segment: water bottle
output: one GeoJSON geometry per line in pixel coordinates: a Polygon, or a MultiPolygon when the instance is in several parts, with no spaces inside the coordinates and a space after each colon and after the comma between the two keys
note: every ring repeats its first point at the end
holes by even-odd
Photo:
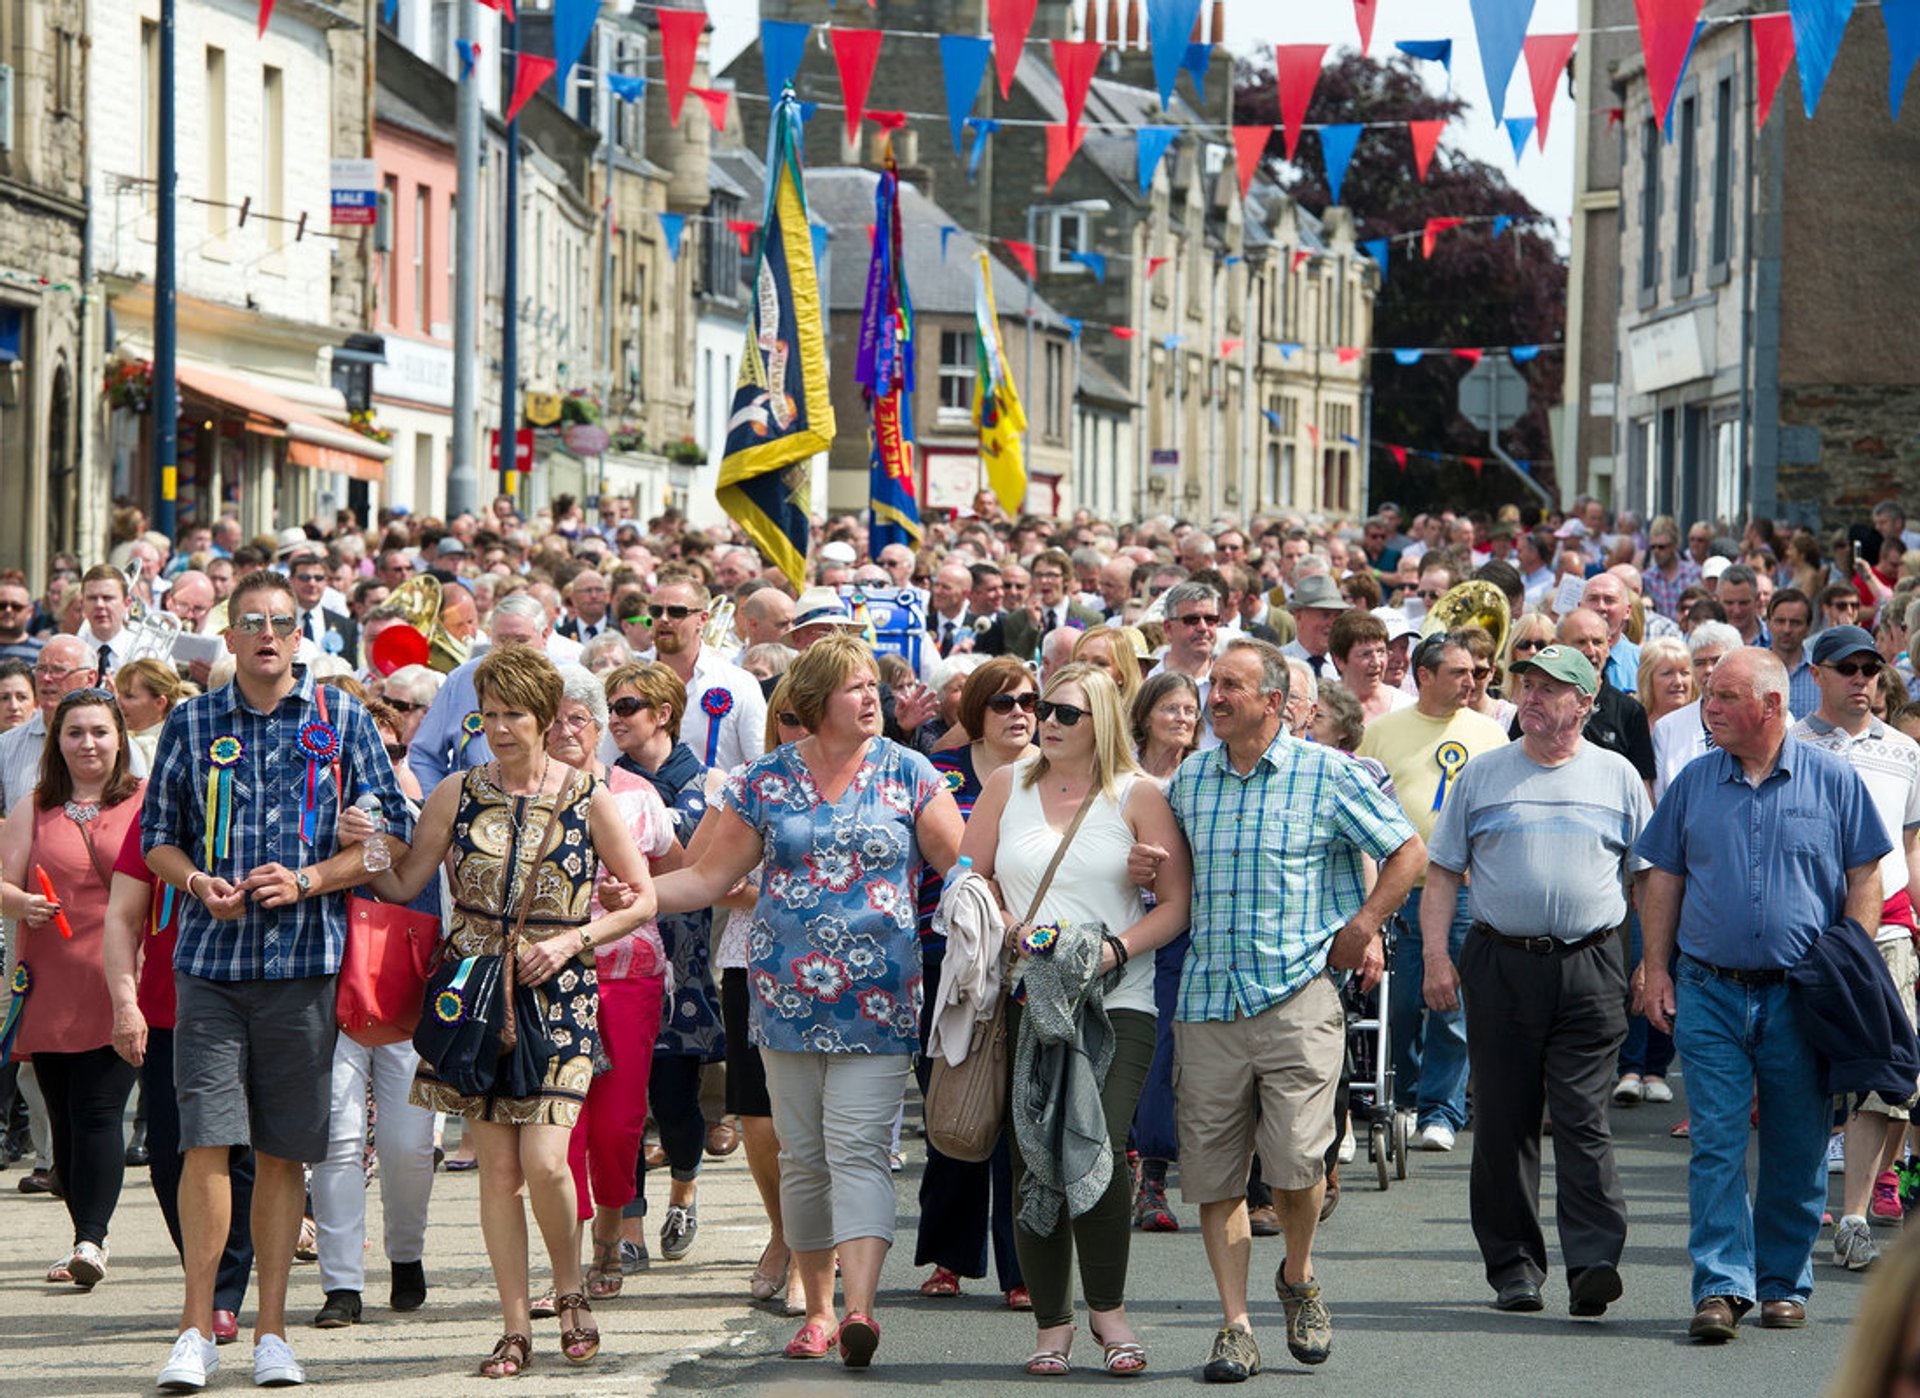
{"type": "Polygon", "coordinates": [[[363,868],[371,874],[391,869],[391,854],[389,845],[384,833],[384,823],[381,816],[381,802],[375,794],[365,794],[355,802],[355,808],[364,812],[374,821],[375,831],[363,844],[363,868]]]}

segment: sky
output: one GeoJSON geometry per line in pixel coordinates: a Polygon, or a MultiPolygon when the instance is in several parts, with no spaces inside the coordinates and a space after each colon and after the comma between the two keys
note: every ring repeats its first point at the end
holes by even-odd
{"type": "MultiPolygon", "coordinates": [[[[1546,151],[1530,140],[1518,165],[1506,131],[1493,124],[1468,0],[1380,0],[1370,53],[1378,57],[1393,54],[1396,40],[1453,39],[1453,87],[1471,104],[1463,120],[1448,130],[1445,140],[1503,172],[1538,209],[1563,221],[1558,230],[1563,244],[1572,203],[1574,111],[1564,83],[1558,84],[1546,151]]],[[[1284,21],[1276,21],[1272,0],[1227,0],[1228,47],[1244,56],[1263,44],[1323,42],[1357,49],[1359,40],[1350,5],[1341,0],[1293,6],[1284,21]]],[[[753,39],[758,25],[758,0],[706,0],[714,27],[715,68],[722,66],[753,39]]],[[[1577,0],[1537,0],[1529,33],[1570,33],[1577,23],[1577,0]]],[[[1506,114],[1524,116],[1534,111],[1525,59],[1516,63],[1506,101],[1506,114]]],[[[1445,76],[1436,64],[1417,64],[1437,89],[1445,76]]]]}

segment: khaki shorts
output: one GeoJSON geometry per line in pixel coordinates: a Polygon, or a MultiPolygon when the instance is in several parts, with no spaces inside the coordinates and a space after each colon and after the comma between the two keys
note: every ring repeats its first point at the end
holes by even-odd
{"type": "Polygon", "coordinates": [[[1243,1197],[1251,1158],[1257,1146],[1264,1181],[1275,1190],[1309,1189],[1324,1177],[1324,1156],[1333,1141],[1336,1091],[1345,1053],[1345,1015],[1331,979],[1323,973],[1286,1001],[1252,1017],[1229,1021],[1175,1022],[1173,1084],[1180,1153],[1181,1192],[1186,1202],[1204,1204],[1243,1197]]]}
{"type": "MultiPolygon", "coordinates": [[[[1890,935],[1894,928],[1883,929],[1888,935],[1876,940],[1876,948],[1885,962],[1911,1023],[1916,1018],[1915,985],[1920,979],[1920,952],[1916,952],[1914,941],[1905,928],[1897,929],[1901,934],[1896,940],[1890,935]]],[[[1903,1102],[1890,1102],[1876,1092],[1850,1100],[1851,1109],[1882,1115],[1894,1120],[1909,1120],[1916,1103],[1911,1097],[1903,1102]]]]}

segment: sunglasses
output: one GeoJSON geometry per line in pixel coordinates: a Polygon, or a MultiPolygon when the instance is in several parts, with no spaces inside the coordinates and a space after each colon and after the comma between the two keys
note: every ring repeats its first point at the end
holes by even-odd
{"type": "Polygon", "coordinates": [[[800,717],[796,712],[784,711],[777,714],[777,723],[784,727],[799,728],[804,726],[800,717]]]}
{"type": "Polygon", "coordinates": [[[1877,675],[1882,667],[1878,661],[1862,661],[1845,660],[1828,664],[1826,668],[1843,677],[1853,678],[1863,674],[1869,677],[1877,675]]]}
{"type": "Polygon", "coordinates": [[[1189,627],[1218,627],[1220,617],[1216,614],[1189,614],[1175,618],[1182,624],[1189,627]]]}
{"type": "Polygon", "coordinates": [[[1831,610],[1842,611],[1858,611],[1858,599],[1839,599],[1827,604],[1831,610]]]}
{"type": "Polygon", "coordinates": [[[328,576],[325,572],[307,572],[295,573],[290,576],[293,582],[306,583],[325,582],[328,576]]]}
{"type": "Polygon", "coordinates": [[[1531,653],[1542,649],[1546,643],[1538,640],[1516,640],[1512,643],[1511,650],[1516,654],[1523,652],[1531,653]]]}
{"type": "Polygon", "coordinates": [[[33,605],[29,602],[15,601],[0,601],[0,610],[12,611],[29,609],[33,605]]]}
{"type": "Polygon", "coordinates": [[[1033,713],[1038,705],[1038,696],[1032,690],[1017,695],[1004,693],[994,695],[986,701],[987,707],[995,713],[1003,716],[1010,714],[1017,708],[1026,713],[1033,713]]]}
{"type": "Polygon", "coordinates": [[[1493,672],[1491,665],[1483,666],[1473,666],[1472,672],[1473,678],[1477,681],[1489,679],[1493,672]]]}
{"type": "Polygon", "coordinates": [[[676,621],[683,621],[699,609],[690,606],[677,604],[667,605],[653,604],[648,607],[648,615],[655,621],[666,618],[676,621]]]}
{"type": "Polygon", "coordinates": [[[608,702],[610,712],[622,718],[630,718],[643,709],[650,707],[649,701],[633,696],[624,696],[608,702]]]}
{"type": "Polygon", "coordinates": [[[400,743],[389,743],[383,745],[385,751],[390,760],[397,763],[406,760],[408,753],[408,745],[400,743]]]}
{"type": "Polygon", "coordinates": [[[648,618],[643,614],[636,614],[620,618],[621,626],[641,626],[648,624],[648,618]]]}
{"type": "Polygon", "coordinates": [[[1071,728],[1091,712],[1087,709],[1072,705],[1058,702],[1040,700],[1036,706],[1039,718],[1043,721],[1054,720],[1062,727],[1071,728]]]}
{"type": "Polygon", "coordinates": [[[292,614],[274,614],[270,616],[251,612],[242,615],[233,622],[234,626],[241,634],[251,636],[261,634],[270,623],[276,637],[285,638],[293,635],[297,627],[297,618],[292,614]]]}
{"type": "Polygon", "coordinates": [[[411,713],[421,711],[427,708],[427,705],[389,697],[384,699],[386,706],[400,713],[411,713]]]}

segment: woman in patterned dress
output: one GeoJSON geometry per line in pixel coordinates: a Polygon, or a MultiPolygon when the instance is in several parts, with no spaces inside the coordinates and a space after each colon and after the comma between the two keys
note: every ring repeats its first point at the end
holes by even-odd
{"type": "Polygon", "coordinates": [[[533,986],[545,1009],[545,1030],[558,1049],[538,1094],[525,1098],[465,1097],[421,1067],[411,1096],[417,1105],[466,1117],[478,1147],[482,1229],[502,1306],[505,1333],[479,1371],[485,1377],[513,1377],[531,1366],[527,1223],[518,1192],[526,1187],[548,1252],[557,1291],[563,1355],[572,1363],[586,1363],[599,1351],[599,1336],[581,1286],[574,1185],[568,1162],[569,1138],[594,1073],[598,998],[593,947],[632,934],[654,911],[650,876],[614,799],[603,783],[549,757],[544,742],[564,696],[561,676],[543,653],[513,645],[488,654],[474,670],[477,703],[494,761],[448,777],[430,795],[407,856],[368,885],[387,901],[404,902],[417,895],[451,852],[448,954],[456,957],[500,955],[525,898],[532,897],[516,971],[519,984],[533,986]],[[624,909],[593,919],[589,913],[600,864],[637,894],[624,909]]]}
{"type": "Polygon", "coordinates": [[[812,642],[787,673],[789,704],[809,736],[766,755],[729,780],[692,867],[660,876],[657,887],[663,911],[711,905],[766,857],[765,873],[748,942],[751,1039],[762,1048],[781,1153],[781,1218],[807,1297],[807,1317],[785,1352],[793,1358],[824,1358],[836,1341],[848,1367],[866,1367],[880,1339],[871,1312],[880,1271],[894,1233],[895,1203],[888,1148],[918,1039],[921,975],[915,892],[922,863],[947,872],[956,860],[963,822],[950,794],[925,757],[884,738],[874,654],[857,637],[841,634],[812,642]],[[834,1312],[836,1251],[848,1309],[842,1320],[834,1312]]]}

